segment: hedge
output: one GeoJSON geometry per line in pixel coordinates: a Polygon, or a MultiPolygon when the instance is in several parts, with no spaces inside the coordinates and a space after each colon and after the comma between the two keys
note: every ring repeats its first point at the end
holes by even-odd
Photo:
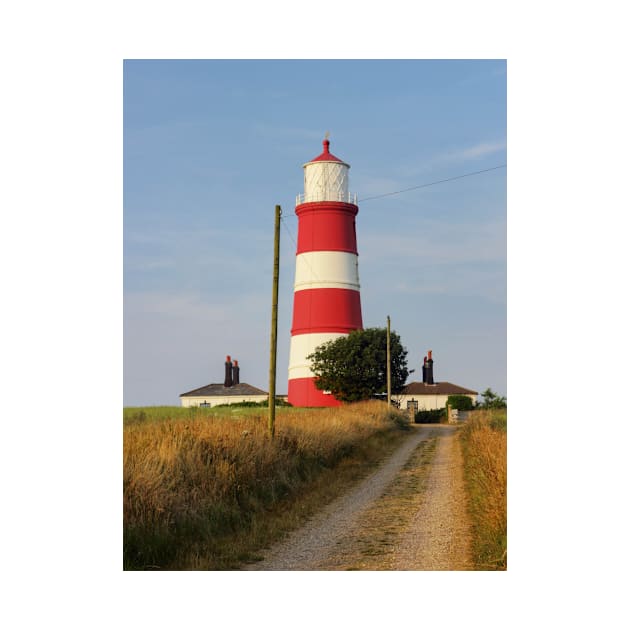
{"type": "Polygon", "coordinates": [[[446,421],[446,409],[442,408],[443,409],[425,410],[421,410],[416,412],[414,418],[414,423],[438,423],[446,421]]]}
{"type": "Polygon", "coordinates": [[[473,401],[468,396],[464,395],[450,395],[447,400],[447,405],[452,409],[457,409],[463,411],[471,410],[474,408],[473,401]]]}

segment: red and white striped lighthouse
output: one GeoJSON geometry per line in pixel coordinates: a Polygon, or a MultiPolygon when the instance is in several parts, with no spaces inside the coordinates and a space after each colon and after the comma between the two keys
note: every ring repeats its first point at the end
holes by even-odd
{"type": "Polygon", "coordinates": [[[362,327],[355,220],[358,210],[356,194],[351,195],[348,190],[348,173],[350,166],[329,152],[330,141],[326,138],[323,142],[323,153],[304,165],[304,193],[297,196],[295,213],[298,217],[298,234],[289,366],[288,401],[295,406],[336,406],[340,404],[333,396],[317,389],[307,356],[320,345],[362,327]]]}

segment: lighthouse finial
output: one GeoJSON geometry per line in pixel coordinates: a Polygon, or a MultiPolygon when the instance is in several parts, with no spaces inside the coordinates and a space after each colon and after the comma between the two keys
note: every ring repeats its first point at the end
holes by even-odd
{"type": "Polygon", "coordinates": [[[329,154],[329,147],[330,143],[329,138],[330,134],[328,130],[325,133],[325,138],[322,143],[324,150],[324,154],[329,154]]]}

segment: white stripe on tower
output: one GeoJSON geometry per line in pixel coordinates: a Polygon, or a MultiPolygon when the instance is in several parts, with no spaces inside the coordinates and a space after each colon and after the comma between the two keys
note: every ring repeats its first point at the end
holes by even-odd
{"type": "Polygon", "coordinates": [[[296,258],[296,267],[294,291],[319,288],[341,288],[359,291],[358,256],[352,253],[331,251],[315,251],[298,254],[296,258]]]}
{"type": "Polygon", "coordinates": [[[290,350],[289,369],[289,379],[293,379],[306,378],[311,379],[315,376],[311,370],[310,362],[305,358],[314,352],[317,347],[328,341],[344,336],[344,333],[312,333],[293,336],[290,350]]]}

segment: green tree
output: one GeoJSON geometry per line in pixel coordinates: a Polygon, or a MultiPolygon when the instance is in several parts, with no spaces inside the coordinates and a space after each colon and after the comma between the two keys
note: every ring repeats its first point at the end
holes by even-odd
{"type": "Polygon", "coordinates": [[[480,406],[481,407],[486,409],[505,408],[507,407],[507,402],[505,397],[499,396],[495,393],[489,388],[482,392],[483,401],[480,406]]]}
{"type": "MultiPolygon", "coordinates": [[[[339,401],[351,402],[368,399],[374,394],[387,390],[387,332],[385,328],[369,328],[351,332],[350,334],[330,341],[320,346],[308,358],[312,361],[311,368],[316,376],[315,384],[318,389],[331,392],[339,401]]],[[[392,393],[398,393],[402,389],[409,373],[407,366],[407,351],[402,347],[399,336],[391,331],[390,336],[392,393]]]]}
{"type": "Polygon", "coordinates": [[[447,400],[447,405],[454,409],[464,411],[473,409],[473,402],[469,396],[463,395],[450,395],[447,400]]]}

